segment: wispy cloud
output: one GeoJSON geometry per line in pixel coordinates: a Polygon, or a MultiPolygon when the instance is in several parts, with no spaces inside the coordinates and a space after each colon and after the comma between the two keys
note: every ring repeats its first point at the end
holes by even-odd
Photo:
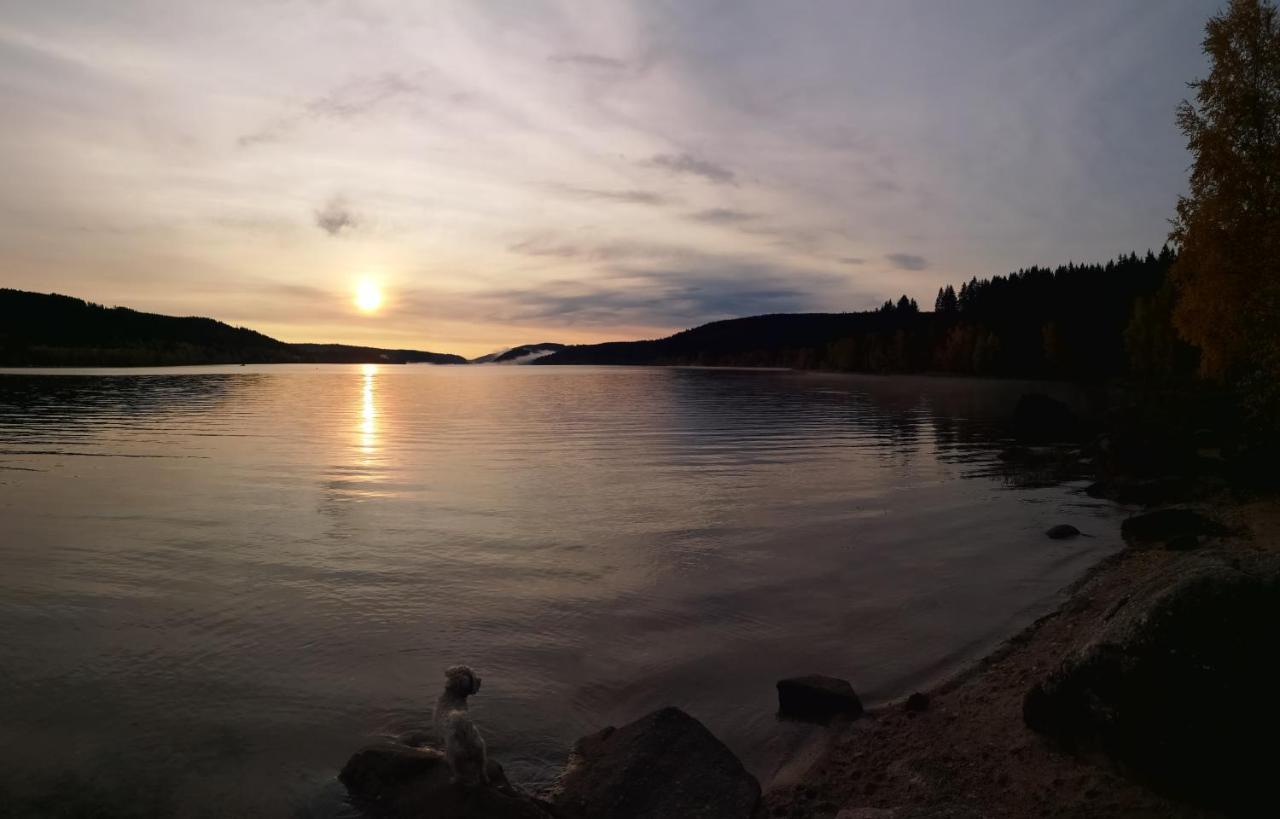
{"type": "Polygon", "coordinates": [[[627,69],[627,63],[622,60],[597,54],[585,53],[559,53],[550,56],[548,60],[554,63],[574,65],[593,69],[622,70],[627,69]]]}
{"type": "Polygon", "coordinates": [[[253,132],[240,136],[236,143],[243,148],[277,141],[283,138],[305,121],[312,119],[350,120],[370,112],[394,98],[426,94],[426,87],[422,78],[394,72],[387,72],[375,76],[358,77],[341,86],[308,101],[299,110],[282,117],[253,132]]]}
{"type": "Polygon", "coordinates": [[[673,202],[669,197],[652,191],[644,190],[608,190],[562,186],[556,186],[556,189],[568,195],[584,199],[608,201],[626,204],[661,206],[673,202]]]}
{"type": "Polygon", "coordinates": [[[734,172],[714,162],[685,153],[679,154],[659,154],[646,161],[646,165],[664,170],[673,174],[681,174],[697,176],[717,184],[736,185],[736,176],[734,172]]]}
{"type": "Polygon", "coordinates": [[[866,258],[847,256],[845,257],[841,257],[837,260],[842,264],[851,265],[862,265],[866,263],[866,258]]]}
{"type": "Polygon", "coordinates": [[[713,224],[731,225],[754,221],[758,218],[758,214],[733,209],[721,208],[712,208],[689,214],[688,218],[697,221],[713,224]]]}
{"type": "Polygon", "coordinates": [[[928,268],[928,261],[922,256],[913,254],[897,252],[884,255],[885,259],[898,269],[914,271],[920,271],[928,268]]]}

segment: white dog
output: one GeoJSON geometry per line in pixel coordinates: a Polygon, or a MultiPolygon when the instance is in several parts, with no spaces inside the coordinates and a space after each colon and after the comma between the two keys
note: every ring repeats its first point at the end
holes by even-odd
{"type": "Polygon", "coordinates": [[[488,782],[485,743],[468,712],[467,697],[478,692],[481,685],[481,678],[468,667],[460,665],[451,667],[445,671],[446,683],[444,692],[438,698],[433,715],[433,722],[437,736],[444,745],[446,759],[452,771],[454,781],[470,786],[488,782]]]}

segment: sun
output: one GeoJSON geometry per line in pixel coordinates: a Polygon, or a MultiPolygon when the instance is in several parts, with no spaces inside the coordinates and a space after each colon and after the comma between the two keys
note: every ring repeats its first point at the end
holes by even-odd
{"type": "Polygon", "coordinates": [[[383,295],[380,286],[371,279],[361,279],[356,286],[354,303],[361,312],[368,313],[376,312],[383,303],[383,295]]]}

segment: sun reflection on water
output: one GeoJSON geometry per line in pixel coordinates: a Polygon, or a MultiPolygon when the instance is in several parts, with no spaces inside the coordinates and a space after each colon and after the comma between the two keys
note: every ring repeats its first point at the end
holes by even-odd
{"type": "Polygon", "coordinates": [[[360,449],[367,456],[375,453],[377,448],[377,412],[374,389],[378,366],[373,364],[364,364],[362,368],[362,394],[360,430],[360,449]]]}

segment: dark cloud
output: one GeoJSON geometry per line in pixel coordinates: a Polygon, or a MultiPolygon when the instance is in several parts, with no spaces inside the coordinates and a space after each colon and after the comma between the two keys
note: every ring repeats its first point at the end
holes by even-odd
{"type": "Polygon", "coordinates": [[[891,253],[884,256],[894,267],[905,270],[917,271],[926,269],[928,265],[927,260],[922,256],[905,253],[891,253]]]}
{"type": "Polygon", "coordinates": [[[593,69],[622,70],[627,67],[627,62],[614,58],[595,54],[583,53],[562,53],[553,55],[547,59],[554,63],[575,65],[593,69]]]}
{"type": "Polygon", "coordinates": [[[659,168],[675,174],[688,174],[698,176],[717,184],[736,185],[736,177],[734,172],[715,163],[686,153],[676,155],[668,154],[658,154],[643,163],[649,166],[659,168]]]}
{"type": "Polygon", "coordinates": [[[866,259],[861,257],[842,257],[837,260],[843,264],[854,265],[861,265],[866,263],[866,259]]]}
{"type": "Polygon", "coordinates": [[[690,214],[688,218],[698,221],[714,224],[739,224],[757,219],[757,214],[732,209],[720,208],[713,208],[690,214]]]}
{"type": "Polygon", "coordinates": [[[330,236],[337,236],[358,226],[359,222],[358,218],[341,197],[334,197],[323,208],[315,211],[315,224],[330,236]]]}
{"type": "Polygon", "coordinates": [[[691,326],[723,318],[783,312],[802,312],[828,308],[849,299],[845,279],[820,272],[782,268],[730,258],[704,257],[689,260],[689,264],[655,268],[615,267],[589,284],[581,281],[558,281],[535,288],[494,293],[491,297],[502,312],[501,320],[512,322],[558,322],[568,325],[591,326],[691,326]]]}
{"type": "Polygon", "coordinates": [[[668,204],[671,200],[667,197],[651,191],[639,190],[629,190],[617,191],[559,186],[559,190],[569,195],[581,198],[615,202],[625,204],[631,204],[657,206],[668,204]]]}

